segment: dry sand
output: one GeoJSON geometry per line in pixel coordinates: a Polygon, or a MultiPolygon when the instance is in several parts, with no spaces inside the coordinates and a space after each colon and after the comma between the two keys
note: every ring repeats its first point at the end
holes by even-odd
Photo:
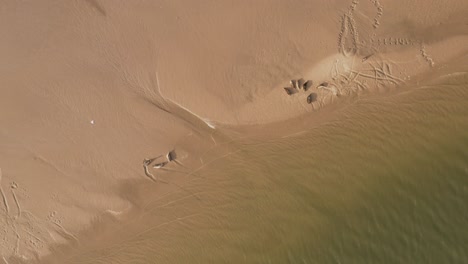
{"type": "MultiPolygon", "coordinates": [[[[194,175],[149,169],[150,175],[159,175],[155,183],[143,171],[143,160],[162,155],[175,148],[184,167],[170,162],[168,168],[187,172],[206,163],[204,154],[208,149],[221,148],[221,142],[229,137],[246,137],[250,129],[240,129],[246,125],[276,124],[275,136],[291,136],[311,127],[299,118],[313,115],[313,122],[326,119],[331,111],[367,94],[384,94],[419,80],[468,52],[468,2],[460,0],[444,1],[318,1],[173,1],[121,1],[91,0],[51,1],[6,1],[1,4],[0,79],[0,179],[2,199],[0,223],[0,260],[36,260],[51,253],[50,245],[87,243],[78,235],[88,229],[93,221],[126,218],[131,211],[140,208],[145,199],[128,191],[128,185],[137,185],[162,194],[181,190],[181,184],[194,175]],[[315,81],[311,92],[318,92],[318,101],[308,106],[305,91],[289,97],[282,89],[298,77],[315,81]],[[317,85],[325,81],[333,83],[340,94],[339,98],[324,90],[317,90],[317,85]]],[[[211,158],[222,158],[223,150],[213,154],[211,158]]]]}

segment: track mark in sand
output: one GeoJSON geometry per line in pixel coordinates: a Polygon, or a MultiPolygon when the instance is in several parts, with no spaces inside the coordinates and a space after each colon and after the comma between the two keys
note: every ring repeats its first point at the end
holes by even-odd
{"type": "MultiPolygon", "coordinates": [[[[358,15],[366,15],[357,12],[359,1],[353,0],[349,7],[342,15],[340,29],[338,36],[338,50],[341,55],[352,59],[352,63],[351,67],[344,67],[337,59],[330,69],[330,76],[339,93],[345,95],[358,94],[362,91],[368,90],[375,86],[380,90],[381,88],[388,89],[388,85],[399,85],[410,79],[409,76],[401,77],[403,73],[400,71],[398,76],[392,72],[391,64],[384,61],[380,56],[380,52],[385,52],[388,46],[395,47],[416,48],[415,51],[419,51],[418,56],[422,56],[424,60],[428,63],[431,68],[435,65],[434,61],[427,52],[424,44],[421,40],[413,39],[403,35],[397,36],[378,36],[374,33],[364,37],[358,34],[358,27],[365,26],[366,22],[355,20],[359,18],[358,15]],[[360,58],[358,60],[359,64],[356,68],[354,64],[358,54],[360,58]]],[[[368,23],[371,31],[375,32],[380,25],[380,21],[384,13],[384,9],[381,0],[370,0],[377,13],[373,19],[373,23],[368,23]]],[[[327,103],[333,102],[334,97],[327,98],[329,93],[320,93],[320,99],[311,105],[314,111],[317,105],[319,110],[327,103]]],[[[329,88],[323,88],[323,92],[330,92],[329,88]]],[[[371,20],[367,15],[367,21],[371,20]]],[[[335,90],[331,94],[337,94],[335,90]]]]}
{"type": "MultiPolygon", "coordinates": [[[[149,171],[148,166],[154,161],[160,157],[162,157],[162,155],[159,156],[151,159],[144,159],[143,161],[143,165],[146,176],[148,177],[155,182],[161,182],[167,184],[171,184],[191,194],[193,194],[193,196],[199,200],[201,199],[192,192],[191,191],[180,185],[172,182],[173,183],[159,179],[159,177],[156,177],[149,171]]],[[[189,173],[172,169],[167,169],[162,166],[157,168],[166,171],[174,172],[179,173],[186,175],[189,175],[189,173]]],[[[167,164],[170,161],[176,161],[175,155],[174,153],[172,159],[170,153],[174,151],[172,151],[168,153],[167,157],[168,161],[163,164],[167,164]]],[[[176,163],[184,167],[181,163],[176,163]]]]}
{"type": "Polygon", "coordinates": [[[304,134],[308,132],[309,131],[305,130],[303,131],[297,132],[287,135],[280,137],[284,139],[285,138],[287,138],[299,136],[304,134]]]}
{"type": "MultiPolygon", "coordinates": [[[[354,13],[359,3],[359,0],[353,0],[347,11],[341,18],[341,27],[338,38],[338,44],[339,52],[347,57],[352,56],[358,53],[359,46],[359,35],[358,31],[357,24],[354,18],[354,13]],[[351,42],[350,44],[347,42],[351,42]]],[[[371,0],[376,8],[378,13],[374,19],[373,27],[376,29],[380,23],[380,18],[383,14],[383,10],[382,6],[378,0],[371,0]]]]}
{"type": "Polygon", "coordinates": [[[64,171],[60,169],[57,165],[45,158],[31,151],[30,151],[34,156],[34,160],[36,160],[40,162],[46,166],[47,166],[53,169],[59,173],[66,177],[70,177],[67,172],[64,171]]]}
{"type": "Polygon", "coordinates": [[[374,53],[371,54],[366,56],[360,61],[363,62],[364,62],[374,55],[374,53]]]}
{"type": "Polygon", "coordinates": [[[65,229],[61,224],[56,221],[51,222],[58,227],[60,228],[59,234],[60,233],[64,238],[66,237],[70,238],[76,241],[77,242],[79,242],[78,238],[70,232],[65,229]]]}
{"type": "Polygon", "coordinates": [[[155,176],[149,171],[148,166],[155,160],[163,156],[161,155],[157,156],[159,157],[148,159],[144,159],[143,161],[143,165],[144,171],[146,176],[152,180],[152,181],[157,182],[159,181],[160,182],[168,184],[168,182],[164,181],[159,179],[155,176]]]}
{"type": "MultiPolygon", "coordinates": [[[[370,41],[371,46],[375,48],[377,50],[379,50],[381,46],[414,46],[419,45],[419,53],[423,58],[429,65],[430,67],[434,67],[435,63],[431,56],[427,54],[426,48],[423,42],[420,40],[411,39],[406,37],[384,37],[382,38],[371,38],[370,41]]],[[[363,62],[368,58],[364,57],[363,62]]]]}
{"type": "MultiPolygon", "coordinates": [[[[201,170],[205,167],[216,161],[227,157],[236,153],[240,152],[242,150],[237,150],[230,152],[226,154],[216,158],[206,163],[205,163],[197,168],[193,170],[187,174],[188,176],[193,175],[195,175],[196,172],[201,170]]],[[[198,176],[197,178],[199,178],[198,176]]]]}
{"type": "Polygon", "coordinates": [[[10,187],[12,195],[14,199],[15,203],[17,207],[17,214],[16,218],[19,219],[21,216],[21,207],[18,200],[14,190],[18,188],[18,184],[17,186],[16,182],[12,182],[10,187]]]}
{"type": "Polygon", "coordinates": [[[377,10],[377,13],[374,19],[373,20],[373,28],[376,29],[379,27],[380,23],[380,19],[383,14],[383,7],[380,2],[379,0],[371,0],[372,4],[373,3],[377,10]]]}
{"type": "Polygon", "coordinates": [[[353,0],[351,4],[348,9],[348,14],[352,14],[355,10],[357,6],[359,3],[359,1],[357,0],[353,0]]]}
{"type": "Polygon", "coordinates": [[[21,237],[18,232],[16,225],[13,222],[12,227],[13,225],[13,229],[12,229],[15,234],[16,240],[15,246],[13,251],[14,255],[18,255],[20,250],[20,243],[21,237]]]}
{"type": "Polygon", "coordinates": [[[196,121],[200,121],[211,130],[215,128],[214,124],[209,120],[205,118],[201,117],[195,113],[181,105],[167,98],[162,94],[161,87],[159,79],[159,75],[156,70],[155,76],[157,80],[154,80],[153,75],[150,76],[151,82],[156,89],[152,89],[148,87],[142,87],[143,91],[145,95],[144,99],[161,110],[180,119],[192,127],[194,132],[201,134],[198,130],[199,126],[198,122],[193,122],[186,116],[187,114],[195,118],[196,121]]]}
{"type": "Polygon", "coordinates": [[[1,185],[2,177],[2,171],[0,167],[0,192],[2,196],[3,203],[5,208],[4,210],[5,210],[7,216],[9,213],[9,207],[8,202],[2,187],[1,185]]]}
{"type": "MultiPolygon", "coordinates": [[[[53,211],[49,213],[46,219],[47,219],[47,221],[51,223],[60,229],[56,230],[63,238],[66,238],[76,240],[74,241],[79,242],[78,238],[70,232],[65,229],[62,224],[62,220],[58,218],[57,213],[57,211],[53,211]]],[[[50,235],[50,232],[51,231],[47,230],[49,233],[50,235]]]]}
{"type": "MultiPolygon", "coordinates": [[[[338,39],[339,52],[346,56],[350,56],[355,55],[358,51],[359,36],[356,22],[354,18],[354,13],[359,3],[359,0],[353,0],[346,13],[342,16],[341,21],[341,28],[338,39]],[[347,41],[348,35],[351,35],[351,43],[347,48],[347,41]]],[[[377,13],[373,21],[372,27],[376,30],[380,24],[380,19],[383,14],[383,8],[379,0],[371,0],[371,1],[377,10],[377,13]]]]}
{"type": "Polygon", "coordinates": [[[14,254],[17,255],[19,254],[20,246],[20,242],[21,238],[18,233],[16,233],[16,237],[17,237],[16,243],[14,251],[14,254]]]}
{"type": "Polygon", "coordinates": [[[428,64],[432,67],[434,66],[434,62],[432,58],[427,54],[425,47],[425,46],[421,41],[420,48],[421,56],[425,59],[428,64]]]}
{"type": "MultiPolygon", "coordinates": [[[[2,219],[0,219],[0,225],[3,226],[2,235],[3,239],[0,248],[2,254],[7,254],[3,257],[4,262],[8,257],[25,257],[25,255],[33,257],[39,252],[37,250],[42,249],[49,238],[43,236],[44,232],[49,229],[41,224],[45,223],[30,212],[22,209],[20,198],[28,196],[25,188],[20,188],[18,184],[14,181],[9,184],[12,199],[14,200],[17,210],[17,211],[13,217],[14,212],[9,208],[7,196],[3,189],[0,189],[6,213],[2,219]]],[[[1,170],[0,171],[0,182],[2,177],[1,170]]]]}
{"type": "Polygon", "coordinates": [[[336,59],[331,69],[330,74],[330,75],[333,80],[336,80],[338,77],[339,73],[338,66],[339,61],[340,60],[336,59]]]}
{"type": "MultiPolygon", "coordinates": [[[[183,186],[195,180],[202,178],[206,178],[207,177],[200,176],[194,173],[201,170],[212,163],[241,151],[242,150],[235,150],[237,151],[233,151],[226,154],[213,159],[206,163],[202,163],[202,165],[195,169],[194,169],[190,172],[186,173],[188,176],[193,175],[197,176],[191,179],[184,182],[183,181],[183,185],[174,184],[174,185],[187,192],[191,195],[187,196],[188,197],[194,197],[201,202],[201,198],[197,195],[201,192],[194,193],[183,186]]],[[[144,207],[146,211],[141,215],[143,216],[149,213],[155,209],[147,210],[150,206],[152,204],[166,197],[175,192],[168,192],[162,196],[146,205],[144,207]]],[[[219,143],[222,144],[226,144],[231,142],[229,141],[230,142],[219,143]]],[[[243,138],[247,138],[245,137],[240,137],[243,138]]]]}
{"type": "Polygon", "coordinates": [[[146,176],[150,178],[151,180],[156,181],[157,181],[155,176],[149,172],[148,167],[148,166],[151,162],[150,160],[144,159],[143,164],[144,171],[146,176]]]}
{"type": "Polygon", "coordinates": [[[385,45],[404,46],[413,45],[416,41],[412,39],[405,37],[385,37],[383,38],[376,38],[378,39],[372,38],[370,39],[370,43],[378,46],[385,45]]]}
{"type": "Polygon", "coordinates": [[[376,85],[377,83],[381,83],[377,81],[387,81],[391,82],[395,84],[398,84],[398,82],[392,79],[384,78],[386,77],[381,77],[377,75],[377,72],[374,72],[374,75],[370,75],[361,73],[361,72],[354,71],[352,72],[361,77],[363,77],[373,79],[376,81],[376,85]]]}
{"type": "Polygon", "coordinates": [[[213,134],[210,134],[210,136],[216,147],[217,143],[215,139],[214,140],[213,134]]]}
{"type": "Polygon", "coordinates": [[[25,231],[32,239],[29,240],[30,245],[36,248],[41,248],[44,243],[44,241],[37,236],[30,232],[31,231],[26,230],[25,231]]]}
{"type": "Polygon", "coordinates": [[[51,213],[50,211],[46,218],[46,220],[53,223],[53,222],[58,221],[60,221],[56,219],[57,211],[52,211],[51,213]]]}
{"type": "MultiPolygon", "coordinates": [[[[361,59],[359,67],[355,70],[354,63],[354,58],[351,67],[344,67],[338,63],[332,67],[332,75],[334,82],[331,87],[320,87],[316,88],[325,91],[328,93],[344,95],[359,94],[359,92],[368,90],[369,88],[366,80],[374,81],[374,85],[378,87],[387,87],[384,85],[389,84],[398,85],[404,82],[404,80],[393,74],[392,71],[391,63],[373,57],[369,56],[364,62],[361,59]]],[[[327,98],[322,98],[316,103],[320,106],[328,102],[327,98]]],[[[327,97],[327,93],[323,95],[327,97]]]]}
{"type": "Polygon", "coordinates": [[[190,110],[179,104],[169,99],[168,99],[162,94],[160,85],[158,72],[156,72],[156,82],[158,89],[159,96],[163,99],[166,104],[167,104],[167,102],[171,103],[175,105],[181,109],[187,112],[191,115],[195,117],[199,120],[200,120],[211,129],[215,129],[215,127],[213,123],[209,120],[198,115],[190,110]]]}
{"type": "Polygon", "coordinates": [[[198,215],[201,215],[201,213],[196,213],[194,214],[189,215],[182,217],[178,217],[170,221],[165,222],[157,225],[153,227],[147,229],[136,234],[130,238],[128,239],[130,240],[136,238],[149,232],[160,228],[166,225],[169,225],[174,223],[181,222],[186,219],[191,218],[198,215]]]}
{"type": "Polygon", "coordinates": [[[339,51],[342,54],[348,57],[351,56],[355,55],[358,51],[358,45],[357,47],[358,39],[358,34],[354,19],[353,18],[351,13],[350,13],[342,15],[342,19],[341,28],[338,39],[339,51]],[[351,34],[351,42],[352,42],[348,48],[347,45],[348,39],[347,41],[348,34],[351,34]]]}

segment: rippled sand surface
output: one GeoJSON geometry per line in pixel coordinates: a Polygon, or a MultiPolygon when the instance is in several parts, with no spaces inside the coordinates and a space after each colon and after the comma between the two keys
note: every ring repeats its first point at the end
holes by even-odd
{"type": "MultiPolygon", "coordinates": [[[[466,219],[468,192],[468,73],[457,73],[448,75],[418,86],[383,97],[364,98],[339,111],[325,123],[302,134],[285,138],[267,138],[253,137],[220,143],[205,154],[211,165],[197,171],[184,185],[184,189],[161,195],[148,186],[139,186],[141,207],[121,223],[98,223],[95,227],[96,233],[104,231],[102,236],[66,258],[69,263],[342,263],[443,263],[465,263],[468,259],[464,246],[468,238],[466,219]]],[[[308,117],[300,122],[310,122],[308,117]]]]}
{"type": "Polygon", "coordinates": [[[131,1],[78,0],[68,3],[60,1],[3,3],[0,14],[4,39],[0,44],[0,55],[6,60],[0,64],[0,263],[260,263],[468,263],[465,246],[468,242],[468,132],[468,33],[465,1],[411,1],[404,4],[391,1],[255,1],[247,5],[226,1],[131,1]],[[310,89],[288,96],[283,88],[301,77],[314,82],[310,89]],[[177,154],[175,160],[166,162],[170,150],[177,154]],[[308,94],[316,93],[316,100],[307,104],[308,94]]]}

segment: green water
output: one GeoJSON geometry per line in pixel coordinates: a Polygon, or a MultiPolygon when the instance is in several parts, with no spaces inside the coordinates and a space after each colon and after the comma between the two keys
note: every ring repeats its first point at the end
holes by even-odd
{"type": "Polygon", "coordinates": [[[395,95],[363,99],[342,110],[330,121],[297,137],[264,141],[258,140],[241,140],[231,144],[230,150],[240,150],[215,162],[200,172],[198,178],[185,185],[186,189],[163,197],[147,197],[149,202],[130,227],[116,228],[117,239],[108,245],[73,255],[66,263],[425,263],[468,263],[468,79],[466,74],[436,84],[416,87],[395,95]]]}

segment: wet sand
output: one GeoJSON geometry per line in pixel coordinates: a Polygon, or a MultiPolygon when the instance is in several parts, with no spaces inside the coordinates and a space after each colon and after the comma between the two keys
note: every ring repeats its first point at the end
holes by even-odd
{"type": "MultiPolygon", "coordinates": [[[[335,124],[338,116],[362,100],[385,98],[427,85],[438,76],[463,74],[467,71],[460,61],[467,54],[468,34],[466,14],[468,6],[464,1],[450,1],[441,6],[438,1],[414,1],[406,4],[378,1],[262,1],[243,6],[225,1],[217,3],[206,1],[192,3],[187,1],[114,3],[97,0],[84,0],[65,3],[51,1],[29,3],[15,2],[5,3],[0,13],[4,23],[0,23],[4,37],[0,50],[3,61],[0,73],[2,88],[0,96],[0,157],[2,205],[0,253],[5,262],[62,261],[63,254],[71,254],[73,260],[86,259],[91,263],[109,250],[117,254],[120,247],[134,248],[109,235],[119,229],[124,237],[138,237],[143,228],[159,230],[171,225],[170,234],[181,234],[168,239],[156,239],[149,245],[161,248],[160,261],[169,260],[177,249],[169,247],[184,237],[180,231],[191,234],[190,219],[209,208],[234,203],[234,196],[224,196],[218,200],[217,192],[223,193],[222,186],[234,180],[209,171],[224,165],[228,170],[257,156],[243,156],[242,142],[247,139],[268,142],[299,137],[328,124],[335,124]],[[171,162],[163,170],[150,167],[146,173],[142,165],[144,161],[174,150],[178,153],[179,164],[171,162]],[[301,78],[314,80],[311,90],[288,96],[283,89],[291,80],[301,78]],[[333,83],[340,96],[316,87],[323,82],[333,83]],[[318,93],[317,101],[308,105],[306,99],[310,92],[318,93]]],[[[249,168],[251,182],[262,168],[249,168]]],[[[220,234],[230,222],[218,226],[220,234]]],[[[215,222],[217,210],[209,210],[215,222]]],[[[129,239],[137,249],[138,240],[129,239]]],[[[396,101],[392,108],[399,109],[396,101]]]]}
{"type": "MultiPolygon", "coordinates": [[[[88,244],[57,248],[58,262],[83,263],[149,263],[153,262],[174,263],[264,263],[307,262],[334,263],[339,260],[355,263],[370,262],[394,263],[407,261],[417,263],[448,259],[454,263],[462,263],[467,258],[463,248],[466,238],[462,212],[466,209],[466,177],[468,162],[466,130],[468,126],[466,102],[468,98],[467,74],[450,77],[439,71],[440,76],[422,86],[382,96],[362,98],[351,106],[338,110],[317,126],[311,124],[314,117],[292,120],[296,124],[309,124],[307,131],[283,137],[266,133],[278,125],[249,126],[238,132],[250,131],[249,137],[226,142],[217,142],[225,148],[215,148],[201,156],[209,166],[198,165],[196,172],[201,177],[191,176],[181,183],[185,189],[165,193],[157,192],[145,183],[126,185],[125,193],[133,193],[132,199],[141,205],[119,220],[103,219],[95,222],[92,229],[80,235],[88,244]],[[437,101],[431,94],[439,90],[437,101]]],[[[446,70],[450,72],[462,69],[457,67],[446,70]]]]}

